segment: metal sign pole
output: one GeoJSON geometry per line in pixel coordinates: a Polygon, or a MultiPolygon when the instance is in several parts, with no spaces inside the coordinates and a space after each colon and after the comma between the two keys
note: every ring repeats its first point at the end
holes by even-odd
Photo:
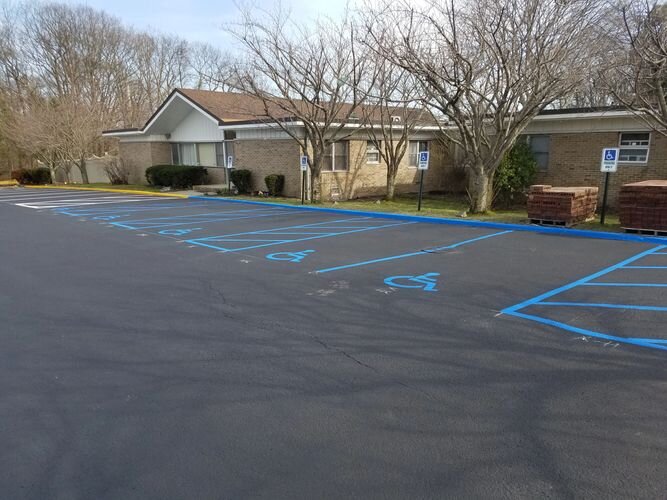
{"type": "Polygon", "coordinates": [[[421,212],[421,208],[423,195],[424,171],[428,169],[429,157],[429,151],[420,151],[418,155],[418,168],[420,172],[419,190],[418,201],[418,205],[417,210],[421,212]]]}
{"type": "Polygon", "coordinates": [[[301,205],[305,205],[305,200],[306,180],[306,172],[302,170],[301,175],[301,205]]]}
{"type": "Polygon", "coordinates": [[[420,182],[418,200],[418,205],[417,210],[420,211],[421,209],[423,193],[424,170],[420,170],[420,182]]]}
{"type": "Polygon", "coordinates": [[[609,182],[610,172],[606,172],[605,175],[604,189],[603,194],[603,198],[601,210],[601,217],[600,221],[601,225],[605,224],[606,211],[608,192],[608,186],[609,182]]]}
{"type": "Polygon", "coordinates": [[[604,187],[600,221],[601,225],[605,225],[607,199],[608,197],[609,180],[611,172],[616,172],[618,167],[620,148],[603,148],[602,152],[601,171],[605,173],[604,187]]]}

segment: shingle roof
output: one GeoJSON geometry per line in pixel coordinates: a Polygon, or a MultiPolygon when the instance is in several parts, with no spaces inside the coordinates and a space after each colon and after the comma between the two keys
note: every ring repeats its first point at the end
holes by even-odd
{"type": "MultiPolygon", "coordinates": [[[[256,122],[269,120],[262,99],[248,94],[239,93],[188,89],[180,88],[175,90],[192,101],[222,123],[237,122],[256,122]]],[[[414,119],[420,123],[432,125],[436,124],[427,111],[420,108],[415,108],[406,114],[410,119],[414,119]]],[[[278,105],[269,103],[272,118],[287,120],[296,118],[278,105]]],[[[374,122],[380,123],[380,109],[370,107],[370,114],[374,122]]],[[[340,115],[348,116],[352,104],[341,104],[340,109],[340,115]]],[[[361,105],[358,112],[352,112],[359,118],[365,113],[361,105]]],[[[395,113],[399,115],[404,115],[406,110],[397,107],[395,113]]],[[[390,121],[390,117],[386,117],[385,123],[390,121]]],[[[289,108],[289,104],[284,107],[289,108]]],[[[294,105],[301,101],[297,101],[294,105]]]]}
{"type": "MultiPolygon", "coordinates": [[[[118,133],[124,131],[132,131],[143,132],[146,128],[170,101],[174,94],[178,94],[198,107],[213,118],[218,121],[219,125],[234,123],[258,123],[270,121],[274,119],[289,121],[297,119],[289,112],[274,103],[267,103],[271,112],[272,117],[268,116],[264,101],[260,98],[249,94],[234,92],[227,92],[181,88],[176,88],[159,107],[140,129],[122,129],[103,131],[103,133],[118,133]]],[[[433,125],[437,124],[426,110],[422,108],[414,108],[405,113],[404,109],[396,107],[396,114],[405,116],[423,125],[433,125]]],[[[388,110],[381,111],[376,108],[371,108],[369,113],[373,122],[380,123],[380,113],[388,110]]],[[[341,115],[348,116],[351,104],[342,104],[339,111],[341,115]]],[[[361,106],[359,111],[352,113],[360,120],[365,113],[361,106]]],[[[385,124],[392,119],[385,116],[385,124]]],[[[388,113],[393,114],[391,108],[388,113]]],[[[303,101],[304,106],[308,105],[303,101]]]]}
{"type": "MultiPolygon", "coordinates": [[[[221,122],[229,122],[255,120],[268,118],[265,109],[264,103],[260,98],[247,94],[232,92],[225,92],[179,88],[175,90],[195,103],[221,122]]],[[[272,111],[273,115],[279,118],[290,118],[289,114],[276,106],[272,111]]]]}

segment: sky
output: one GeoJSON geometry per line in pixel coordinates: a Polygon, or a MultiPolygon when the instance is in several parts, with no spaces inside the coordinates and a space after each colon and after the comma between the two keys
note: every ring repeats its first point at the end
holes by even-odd
{"type": "Polygon", "coordinates": [[[188,40],[208,42],[223,49],[230,49],[229,44],[233,42],[221,29],[221,24],[237,20],[238,4],[253,5],[263,9],[271,10],[280,4],[291,11],[293,18],[302,23],[320,15],[336,17],[342,13],[345,7],[345,0],[260,0],[250,2],[238,0],[58,0],[68,4],[83,4],[101,10],[120,18],[123,23],[141,30],[150,29],[170,34],[176,34],[188,40]]]}

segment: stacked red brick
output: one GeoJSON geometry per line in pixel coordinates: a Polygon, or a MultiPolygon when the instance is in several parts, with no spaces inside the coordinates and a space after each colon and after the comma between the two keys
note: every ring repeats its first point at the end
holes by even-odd
{"type": "Polygon", "coordinates": [[[622,185],[619,196],[619,209],[621,227],[632,229],[639,229],[659,231],[667,230],[667,180],[650,180],[622,185]]]}
{"type": "Polygon", "coordinates": [[[568,225],[584,221],[594,217],[597,203],[598,187],[554,187],[547,185],[534,185],[530,187],[527,206],[529,219],[553,223],[568,225]]]}

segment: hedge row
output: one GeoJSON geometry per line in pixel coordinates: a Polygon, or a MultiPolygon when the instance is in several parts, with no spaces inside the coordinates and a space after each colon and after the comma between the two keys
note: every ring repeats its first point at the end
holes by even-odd
{"type": "Polygon", "coordinates": [[[48,184],[52,183],[50,170],[45,167],[40,167],[36,168],[13,170],[11,174],[12,179],[16,180],[19,184],[28,185],[35,185],[48,184]]]}
{"type": "Polygon", "coordinates": [[[197,166],[177,165],[155,165],[146,169],[146,179],[150,185],[168,187],[180,189],[190,188],[194,185],[202,184],[206,183],[207,171],[204,167],[197,166]]]}

